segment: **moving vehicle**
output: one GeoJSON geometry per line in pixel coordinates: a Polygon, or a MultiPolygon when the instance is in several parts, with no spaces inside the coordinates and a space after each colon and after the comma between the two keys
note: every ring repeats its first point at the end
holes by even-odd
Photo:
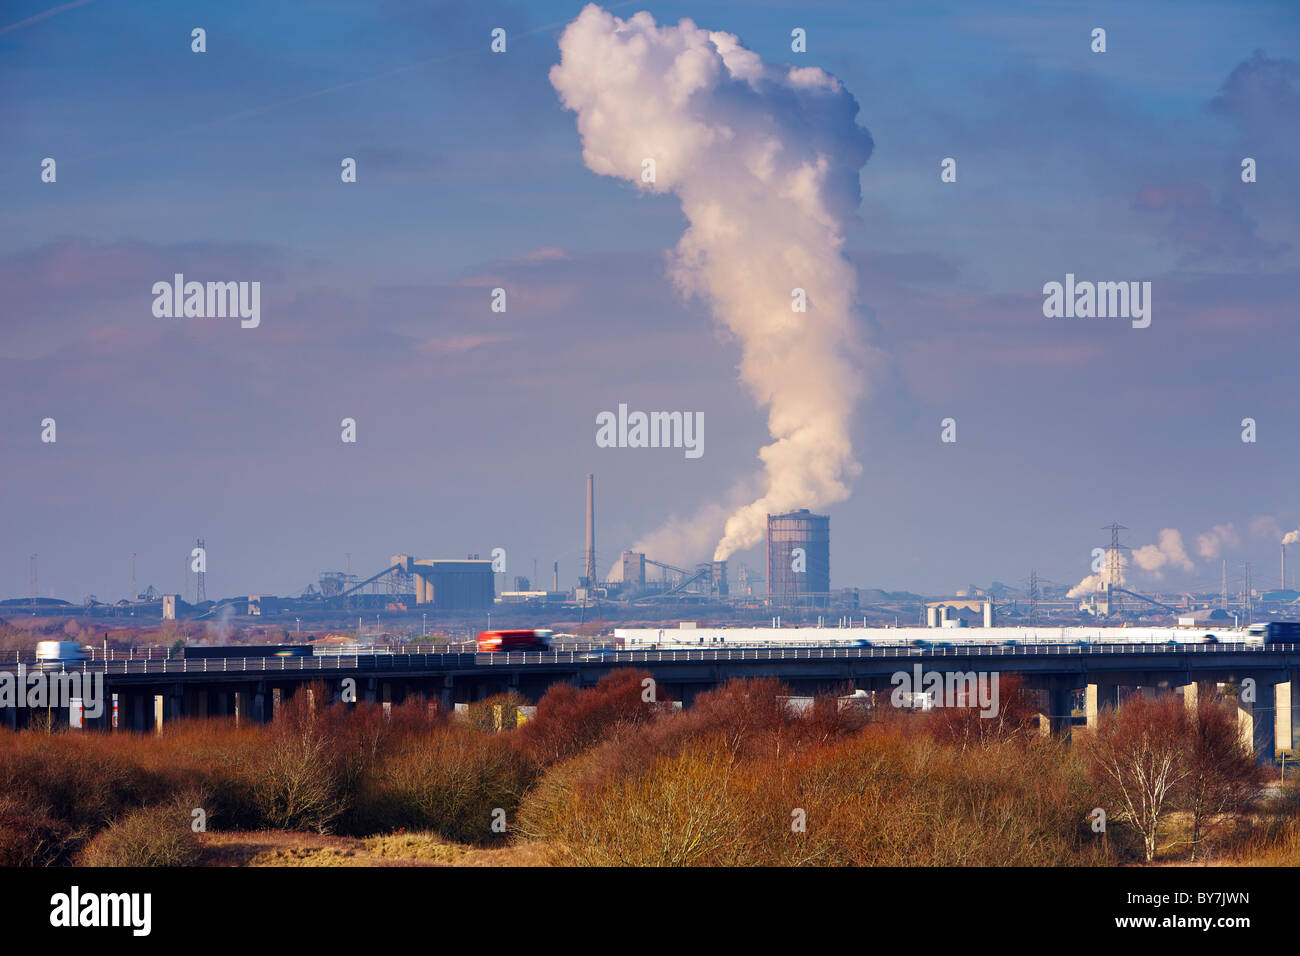
{"type": "Polygon", "coordinates": [[[484,653],[519,651],[543,651],[549,649],[552,631],[544,629],[531,629],[529,630],[501,630],[480,632],[477,637],[478,651],[484,653]]]}
{"type": "Polygon", "coordinates": [[[1300,622],[1286,621],[1278,621],[1252,624],[1249,629],[1249,633],[1253,638],[1262,639],[1263,644],[1288,643],[1300,643],[1300,622]]]}
{"type": "Polygon", "coordinates": [[[184,659],[221,659],[238,658],[297,657],[312,656],[313,648],[307,644],[250,644],[238,645],[185,646],[180,653],[184,659]]]}
{"type": "Polygon", "coordinates": [[[80,662],[88,659],[88,655],[85,647],[75,642],[65,641],[41,641],[36,644],[35,654],[37,662],[53,664],[71,662],[80,662]]]}

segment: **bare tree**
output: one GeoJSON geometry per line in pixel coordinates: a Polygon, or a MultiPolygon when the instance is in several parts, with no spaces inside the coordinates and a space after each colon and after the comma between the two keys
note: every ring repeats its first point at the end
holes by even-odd
{"type": "Polygon", "coordinates": [[[1169,695],[1153,700],[1141,696],[1132,698],[1116,711],[1104,715],[1095,734],[1087,744],[1091,775],[1103,790],[1103,799],[1118,811],[1111,816],[1131,824],[1141,833],[1146,861],[1152,861],[1157,853],[1160,825],[1165,815],[1174,808],[1181,789],[1185,788],[1192,773],[1192,720],[1180,698],[1169,695]]]}
{"type": "Polygon", "coordinates": [[[1190,769],[1186,798],[1192,816],[1191,859],[1195,860],[1201,844],[1234,815],[1248,808],[1260,795],[1268,776],[1266,769],[1257,763],[1252,746],[1241,737],[1234,710],[1217,699],[1202,698],[1192,718],[1192,738],[1188,756],[1190,769]]]}

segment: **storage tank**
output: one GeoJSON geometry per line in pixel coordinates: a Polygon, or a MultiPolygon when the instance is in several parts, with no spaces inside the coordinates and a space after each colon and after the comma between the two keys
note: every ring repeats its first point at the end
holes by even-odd
{"type": "Polygon", "coordinates": [[[823,606],[828,602],[830,587],[829,560],[829,516],[812,514],[807,508],[784,514],[768,516],[767,543],[767,572],[768,602],[776,606],[823,606]]]}

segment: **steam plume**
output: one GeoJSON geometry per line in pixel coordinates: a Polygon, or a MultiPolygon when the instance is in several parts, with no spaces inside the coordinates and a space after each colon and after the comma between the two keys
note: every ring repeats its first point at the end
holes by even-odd
{"type": "Polygon", "coordinates": [[[700,29],[690,19],[661,28],[646,11],[623,20],[589,4],[560,38],[561,61],[549,75],[565,107],[576,112],[586,166],[597,173],[624,178],[647,190],[677,195],[690,226],[670,256],[670,273],[681,292],[703,298],[741,346],[740,376],[759,403],[768,407],[768,427],[773,441],[759,452],[764,468],[761,495],[730,513],[713,557],[721,559],[762,539],[766,513],[829,505],[847,498],[860,468],[851,451],[851,418],[862,389],[856,365],[864,353],[855,340],[851,311],[856,289],[855,271],[843,255],[844,230],[860,202],[858,172],[874,146],[868,133],[854,122],[859,105],[836,79],[818,68],[769,65],[730,34],[700,29]],[[806,290],[807,312],[792,311],[792,291],[806,290]],[[644,182],[645,160],[654,160],[654,182],[644,182]]]}
{"type": "Polygon", "coordinates": [[[1240,547],[1241,539],[1235,528],[1234,523],[1214,525],[1211,530],[1197,537],[1199,555],[1211,560],[1220,558],[1226,550],[1233,549],[1240,547]]]}
{"type": "Polygon", "coordinates": [[[1176,567],[1186,572],[1194,571],[1195,565],[1186,552],[1180,532],[1175,529],[1167,528],[1161,530],[1158,536],[1158,543],[1145,545],[1133,551],[1134,561],[1141,569],[1153,573],[1156,578],[1162,578],[1165,568],[1176,567]]]}

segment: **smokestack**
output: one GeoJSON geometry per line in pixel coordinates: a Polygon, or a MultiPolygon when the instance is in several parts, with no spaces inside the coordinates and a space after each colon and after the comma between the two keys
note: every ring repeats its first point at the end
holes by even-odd
{"type": "Polygon", "coordinates": [[[594,475],[590,473],[587,477],[586,492],[586,567],[585,574],[588,580],[588,586],[596,586],[595,551],[594,504],[594,475]]]}
{"type": "Polygon", "coordinates": [[[992,600],[987,600],[983,606],[983,613],[984,627],[989,628],[994,627],[994,609],[992,600]]]}
{"type": "Polygon", "coordinates": [[[553,563],[553,583],[552,590],[559,592],[558,577],[558,560],[553,563]]]}
{"type": "Polygon", "coordinates": [[[1286,583],[1286,544],[1281,544],[1281,588],[1285,590],[1287,586],[1286,583]]]}

